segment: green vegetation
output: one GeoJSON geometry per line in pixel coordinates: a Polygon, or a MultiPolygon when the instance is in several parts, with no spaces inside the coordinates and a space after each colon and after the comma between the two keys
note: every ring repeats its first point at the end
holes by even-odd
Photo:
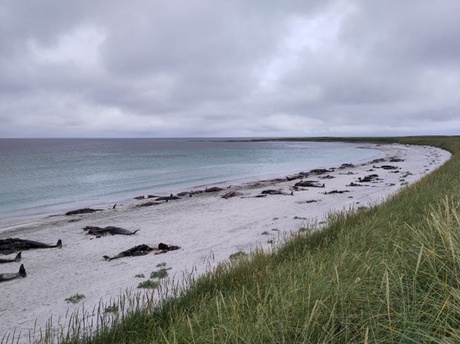
{"type": "MultiPolygon", "coordinates": [[[[137,287],[137,288],[142,289],[155,289],[159,287],[160,283],[158,281],[154,281],[151,279],[162,279],[168,276],[168,272],[166,272],[172,268],[164,268],[165,265],[166,267],[166,263],[160,263],[156,266],[162,268],[158,270],[151,272],[150,277],[150,279],[144,281],[139,283],[137,287]]],[[[145,278],[145,274],[138,274],[134,277],[141,278],[145,278]]]]}
{"type": "Polygon", "coordinates": [[[416,184],[407,187],[380,206],[357,209],[353,212],[332,214],[327,228],[317,233],[306,227],[274,253],[255,252],[251,255],[235,254],[238,258],[221,265],[212,273],[199,279],[182,295],[166,301],[159,307],[149,307],[135,312],[108,327],[100,327],[97,334],[83,343],[359,343],[460,343],[460,173],[460,137],[412,137],[414,138],[346,139],[350,141],[376,141],[434,145],[453,152],[453,158],[440,168],[416,184]]]}
{"type": "Polygon", "coordinates": [[[171,269],[169,268],[162,268],[161,270],[155,271],[151,273],[150,278],[156,278],[161,279],[167,277],[168,273],[167,270],[171,269]]]}
{"type": "Polygon", "coordinates": [[[154,289],[158,287],[159,285],[159,283],[151,280],[146,280],[140,283],[139,283],[137,288],[148,289],[154,289]]]}
{"type": "Polygon", "coordinates": [[[117,313],[119,308],[116,304],[113,304],[113,305],[105,307],[104,312],[105,313],[117,313]]]}
{"type": "Polygon", "coordinates": [[[235,253],[230,255],[230,260],[237,260],[241,258],[247,257],[247,253],[246,253],[242,251],[239,251],[235,253]]]}
{"type": "Polygon", "coordinates": [[[85,295],[77,293],[78,294],[73,295],[70,297],[65,299],[66,302],[69,303],[75,304],[79,302],[85,298],[85,295]]]}

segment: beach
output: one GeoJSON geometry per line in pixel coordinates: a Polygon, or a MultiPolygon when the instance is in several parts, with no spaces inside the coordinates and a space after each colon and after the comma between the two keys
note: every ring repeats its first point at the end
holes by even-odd
{"type": "Polygon", "coordinates": [[[376,205],[402,188],[415,182],[441,165],[450,158],[450,153],[434,147],[420,146],[362,144],[385,152],[385,158],[356,165],[329,166],[268,180],[255,180],[239,185],[217,185],[219,189],[204,188],[186,191],[183,195],[133,195],[133,201],[99,207],[97,213],[50,216],[28,224],[10,228],[0,233],[0,239],[17,238],[38,241],[53,245],[61,238],[63,247],[22,251],[22,261],[0,265],[0,272],[17,272],[20,263],[24,264],[28,276],[0,283],[2,289],[0,338],[14,331],[21,336],[19,342],[28,342],[30,333],[40,334],[38,328],[44,328],[51,316],[53,325],[65,327],[72,315],[78,312],[91,318],[100,304],[107,304],[127,292],[144,291],[137,288],[140,283],[148,279],[151,273],[164,267],[169,275],[164,282],[172,281],[177,285],[186,285],[189,276],[198,277],[236,253],[243,252],[248,253],[257,248],[270,250],[304,226],[321,229],[331,212],[343,211],[376,205]],[[109,260],[103,259],[104,254],[111,257],[142,243],[156,249],[147,255],[109,260]],[[108,235],[97,237],[84,230],[86,226],[99,227],[116,226],[136,233],[132,235],[108,235]],[[158,248],[159,243],[180,247],[176,250],[161,252],[158,248]],[[85,295],[81,301],[74,304],[65,301],[76,294],[85,295]],[[164,196],[161,200],[150,196],[164,196]]]}

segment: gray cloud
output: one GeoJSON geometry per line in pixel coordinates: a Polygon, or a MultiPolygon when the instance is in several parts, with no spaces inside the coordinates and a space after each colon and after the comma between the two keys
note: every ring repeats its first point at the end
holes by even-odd
{"type": "Polygon", "coordinates": [[[153,1],[89,1],[65,2],[46,0],[29,4],[9,0],[0,4],[0,137],[175,136],[254,136],[452,134],[460,131],[458,116],[460,105],[460,48],[458,42],[460,4],[447,0],[436,1],[374,2],[358,0],[304,1],[153,1]]]}

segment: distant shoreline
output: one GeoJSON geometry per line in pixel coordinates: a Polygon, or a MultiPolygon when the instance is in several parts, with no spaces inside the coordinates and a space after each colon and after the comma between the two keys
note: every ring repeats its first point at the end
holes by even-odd
{"type": "MultiPolygon", "coordinates": [[[[106,208],[108,209],[116,203],[130,203],[134,197],[139,196],[142,192],[137,193],[134,191],[126,191],[121,194],[114,197],[106,195],[98,198],[92,196],[93,199],[86,199],[75,202],[70,202],[67,204],[64,202],[57,205],[47,206],[40,210],[35,211],[27,210],[25,215],[11,215],[0,219],[0,233],[11,229],[30,224],[45,217],[56,216],[76,208],[91,207],[106,208]]],[[[243,177],[232,179],[222,180],[206,183],[198,183],[187,189],[203,188],[207,186],[223,186],[233,184],[238,184],[265,179],[276,178],[282,175],[282,171],[262,174],[255,174],[251,176],[243,177]]],[[[175,186],[164,192],[152,190],[150,192],[161,194],[177,193],[187,190],[179,186],[175,186]]],[[[256,142],[260,139],[235,139],[233,140],[223,140],[220,142],[256,142]]],[[[288,174],[300,172],[299,168],[284,171],[285,174],[288,174]]],[[[370,145],[356,148],[368,148],[375,149],[375,144],[370,145]]],[[[368,158],[352,160],[357,163],[367,160],[368,158]]],[[[264,142],[276,141],[279,139],[263,139],[264,142]]],[[[110,139],[93,139],[101,141],[107,141],[110,139]]],[[[65,139],[68,140],[80,140],[84,141],[87,139],[65,139]]],[[[382,154],[376,154],[375,159],[382,154]]],[[[185,138],[180,141],[189,141],[185,138]]],[[[199,139],[205,142],[210,142],[203,139],[199,139]]],[[[339,140],[334,142],[341,143],[339,140]]],[[[62,140],[60,139],[51,139],[54,140],[62,140]]],[[[163,139],[167,141],[171,139],[163,139]]],[[[126,139],[119,139],[123,141],[126,139]]],[[[365,142],[363,145],[367,145],[365,142]]]]}

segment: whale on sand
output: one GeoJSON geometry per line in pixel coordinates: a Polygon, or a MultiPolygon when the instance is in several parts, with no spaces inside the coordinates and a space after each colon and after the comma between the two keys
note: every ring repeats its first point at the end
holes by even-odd
{"type": "Polygon", "coordinates": [[[104,255],[103,258],[109,261],[115,259],[125,257],[140,256],[145,255],[153,251],[157,251],[155,254],[165,253],[169,251],[176,250],[180,248],[179,246],[168,245],[163,243],[160,243],[157,248],[153,248],[149,246],[144,244],[133,247],[127,250],[121,252],[115,256],[111,257],[104,255]]]}
{"type": "Polygon", "coordinates": [[[120,227],[110,226],[104,227],[90,226],[86,226],[83,230],[87,231],[87,234],[99,236],[103,236],[107,234],[116,235],[134,235],[139,230],[131,231],[120,227]]]}
{"type": "Polygon", "coordinates": [[[103,256],[103,258],[110,261],[110,260],[131,256],[138,256],[145,255],[154,250],[150,247],[148,245],[142,244],[121,252],[118,254],[112,257],[110,257],[106,255],[103,256]]]}
{"type": "Polygon", "coordinates": [[[19,251],[32,249],[55,248],[62,248],[62,242],[60,238],[56,245],[49,245],[41,242],[35,241],[16,238],[9,238],[0,240],[0,254],[10,254],[19,251]]]}
{"type": "Polygon", "coordinates": [[[26,271],[23,264],[21,264],[21,265],[18,272],[14,273],[0,273],[0,282],[11,280],[20,277],[26,277],[26,271]]]}
{"type": "Polygon", "coordinates": [[[19,262],[21,259],[21,252],[20,252],[14,257],[16,258],[10,259],[4,259],[0,258],[0,264],[8,263],[13,262],[19,262]]]}

